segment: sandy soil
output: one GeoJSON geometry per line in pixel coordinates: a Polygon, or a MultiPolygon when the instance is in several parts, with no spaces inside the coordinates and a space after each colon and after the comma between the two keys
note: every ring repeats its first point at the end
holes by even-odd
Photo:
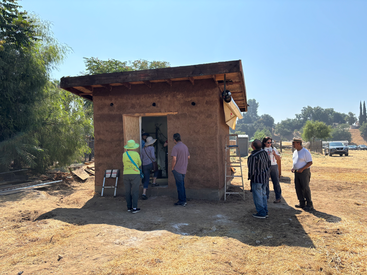
{"type": "Polygon", "coordinates": [[[283,176],[292,180],[281,184],[283,195],[282,204],[273,204],[274,196],[272,191],[269,203],[269,218],[265,220],[254,219],[251,215],[255,211],[247,180],[245,200],[235,195],[228,197],[227,201],[213,202],[209,201],[189,200],[187,207],[173,206],[175,199],[167,197],[152,197],[145,201],[139,201],[140,213],[134,214],[127,212],[124,198],[100,197],[93,193],[94,177],[89,178],[85,183],[75,181],[55,185],[38,190],[14,194],[0,197],[1,225],[0,274],[232,274],[362,274],[367,271],[367,233],[365,225],[367,221],[367,168],[360,162],[367,160],[367,152],[355,151],[348,157],[334,157],[314,155],[311,184],[315,212],[306,212],[293,207],[297,203],[292,176],[290,172],[291,158],[290,152],[283,153],[283,176]]]}

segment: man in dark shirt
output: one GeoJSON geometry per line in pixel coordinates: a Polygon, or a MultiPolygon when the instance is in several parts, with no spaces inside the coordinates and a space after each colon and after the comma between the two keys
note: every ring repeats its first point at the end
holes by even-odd
{"type": "Polygon", "coordinates": [[[262,145],[260,140],[256,139],[252,142],[251,146],[253,150],[251,154],[248,158],[248,179],[250,180],[252,193],[253,193],[253,199],[256,209],[257,213],[252,215],[255,218],[265,218],[268,216],[267,199],[266,192],[267,180],[269,176],[269,170],[271,166],[271,162],[266,151],[262,149],[262,145]]]}
{"type": "Polygon", "coordinates": [[[173,135],[175,145],[172,150],[171,157],[172,155],[172,172],[174,175],[176,183],[178,195],[178,202],[175,203],[175,205],[180,205],[185,207],[187,205],[186,200],[186,196],[184,182],[185,175],[187,171],[188,160],[190,159],[190,156],[188,148],[185,144],[182,143],[181,138],[179,132],[173,135]]]}

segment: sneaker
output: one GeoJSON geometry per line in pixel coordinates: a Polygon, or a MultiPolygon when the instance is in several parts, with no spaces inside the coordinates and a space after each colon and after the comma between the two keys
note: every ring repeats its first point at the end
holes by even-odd
{"type": "Polygon", "coordinates": [[[186,202],[182,203],[183,202],[177,202],[173,205],[178,206],[179,206],[179,205],[184,207],[188,204],[186,202]]]}
{"type": "Polygon", "coordinates": [[[266,217],[267,216],[262,216],[257,213],[252,215],[254,218],[265,219],[266,217]]]}
{"type": "Polygon", "coordinates": [[[134,209],[132,208],[128,208],[127,211],[130,212],[134,209]]]}
{"type": "Polygon", "coordinates": [[[300,205],[295,205],[296,208],[302,208],[302,209],[306,206],[304,205],[298,204],[300,205]]]}
{"type": "Polygon", "coordinates": [[[132,214],[138,213],[140,210],[140,208],[133,208],[131,211],[132,214]]]}
{"type": "Polygon", "coordinates": [[[281,199],[276,199],[278,200],[273,201],[273,203],[281,203],[281,199]]]}
{"type": "Polygon", "coordinates": [[[142,196],[142,200],[147,200],[149,198],[147,196],[143,194],[142,196]]]}

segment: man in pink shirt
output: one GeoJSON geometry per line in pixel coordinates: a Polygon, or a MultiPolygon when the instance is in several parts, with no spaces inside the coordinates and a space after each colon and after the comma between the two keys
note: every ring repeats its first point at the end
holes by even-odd
{"type": "Polygon", "coordinates": [[[185,144],[182,143],[181,138],[179,132],[173,135],[175,145],[172,150],[171,154],[172,158],[172,172],[175,178],[178,195],[178,201],[173,205],[180,205],[185,207],[187,205],[186,200],[186,196],[184,182],[185,175],[187,171],[188,160],[190,159],[190,156],[188,148],[185,144]]]}

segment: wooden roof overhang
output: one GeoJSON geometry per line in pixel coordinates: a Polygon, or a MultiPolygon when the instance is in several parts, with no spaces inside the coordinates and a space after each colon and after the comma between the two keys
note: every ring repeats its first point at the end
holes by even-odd
{"type": "Polygon", "coordinates": [[[241,60],[236,61],[231,61],[196,65],[165,68],[135,71],[102,74],[96,75],[90,75],[74,77],[65,77],[61,78],[60,87],[66,90],[84,98],[93,101],[93,91],[98,88],[104,88],[110,91],[117,86],[123,86],[129,89],[135,85],[145,85],[151,88],[154,83],[164,82],[171,86],[173,82],[184,81],[188,81],[195,85],[195,80],[212,79],[222,93],[224,89],[224,76],[226,76],[226,89],[232,93],[232,97],[242,112],[247,111],[247,101],[245,84],[241,60]]]}

